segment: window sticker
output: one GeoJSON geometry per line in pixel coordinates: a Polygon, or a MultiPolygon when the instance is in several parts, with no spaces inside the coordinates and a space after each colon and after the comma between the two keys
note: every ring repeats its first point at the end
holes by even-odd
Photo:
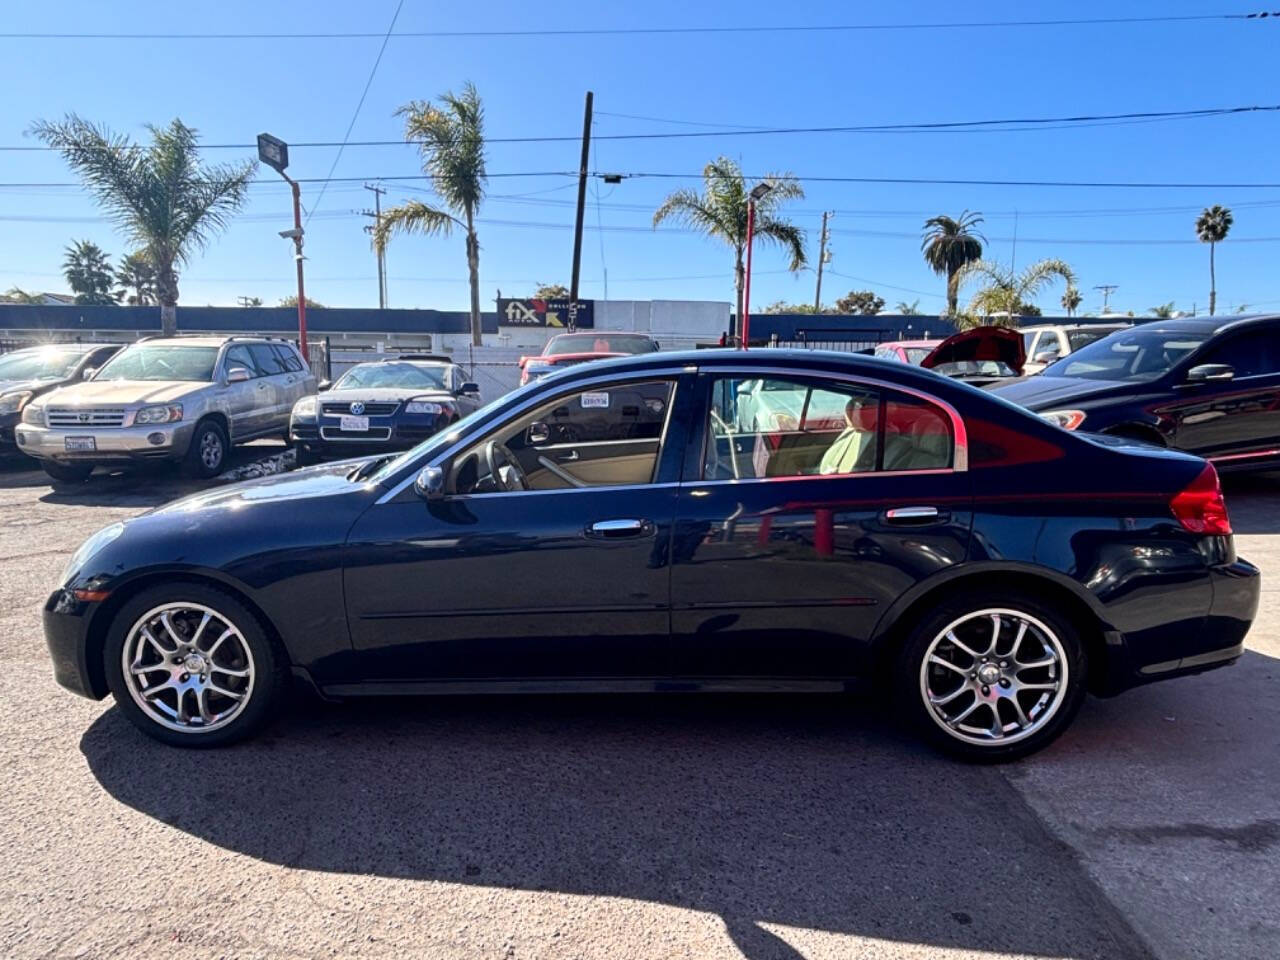
{"type": "Polygon", "coordinates": [[[609,407],[610,403],[610,395],[606,392],[596,392],[594,393],[585,393],[581,395],[581,406],[583,409],[594,408],[604,409],[609,407]]]}

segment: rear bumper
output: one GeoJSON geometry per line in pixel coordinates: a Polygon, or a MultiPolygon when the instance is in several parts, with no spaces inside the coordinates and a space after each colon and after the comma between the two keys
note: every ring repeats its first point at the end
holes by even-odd
{"type": "Polygon", "coordinates": [[[52,662],[55,681],[64,688],[81,696],[97,700],[105,697],[107,690],[100,663],[91,665],[88,660],[88,641],[89,626],[94,605],[78,601],[67,591],[59,589],[49,597],[43,609],[43,625],[45,638],[52,662]]]}
{"type": "Polygon", "coordinates": [[[22,424],[15,428],[17,447],[32,457],[67,462],[101,462],[146,459],[180,459],[188,451],[194,426],[194,422],[177,423],[104,429],[100,428],[76,429],[51,428],[22,424]],[[90,451],[68,451],[65,444],[68,437],[93,437],[96,449],[90,451]]]}

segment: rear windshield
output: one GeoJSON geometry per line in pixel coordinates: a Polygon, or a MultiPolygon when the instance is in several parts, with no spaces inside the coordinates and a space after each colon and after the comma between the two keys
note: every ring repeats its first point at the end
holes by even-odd
{"type": "Polygon", "coordinates": [[[13,352],[0,358],[0,380],[44,380],[63,379],[69,375],[86,351],[61,349],[54,347],[44,347],[13,352]]]}
{"type": "Polygon", "coordinates": [[[218,354],[218,347],[202,346],[135,345],[127,348],[117,354],[95,373],[94,380],[176,381],[209,382],[213,380],[213,373],[218,354]]]}
{"type": "Polygon", "coordinates": [[[1091,328],[1068,330],[1066,333],[1071,351],[1078,351],[1083,347],[1096,341],[1122,328],[1114,327],[1103,327],[1096,329],[1091,328]]]}
{"type": "Polygon", "coordinates": [[[1052,365],[1044,371],[1046,375],[1098,380],[1142,382],[1157,379],[1206,341],[1208,334],[1194,331],[1165,331],[1136,328],[1118,332],[1089,344],[1052,365]]]}
{"type": "Polygon", "coordinates": [[[573,334],[557,336],[550,340],[543,352],[543,356],[554,356],[573,353],[600,353],[639,354],[657,351],[657,345],[648,337],[641,335],[611,334],[573,334]]]}
{"type": "Polygon", "coordinates": [[[376,363],[358,365],[346,372],[334,385],[333,389],[368,388],[444,389],[447,366],[442,365],[430,366],[407,363],[376,363]]]}

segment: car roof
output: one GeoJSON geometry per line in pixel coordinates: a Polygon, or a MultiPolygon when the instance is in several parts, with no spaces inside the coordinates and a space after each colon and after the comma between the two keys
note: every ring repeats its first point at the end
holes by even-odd
{"type": "Polygon", "coordinates": [[[268,343],[292,346],[288,341],[277,337],[245,335],[226,336],[222,335],[181,335],[173,337],[146,337],[134,343],[152,346],[207,346],[218,347],[230,343],[268,343]]]}
{"type": "Polygon", "coordinates": [[[917,339],[915,340],[905,340],[889,341],[876,345],[880,347],[890,347],[894,346],[905,347],[915,347],[920,348],[936,346],[943,341],[940,339],[917,339]]]}
{"type": "Polygon", "coordinates": [[[1135,325],[1137,329],[1148,329],[1163,332],[1180,332],[1210,334],[1218,334],[1231,329],[1246,328],[1267,322],[1280,320],[1280,314],[1268,313],[1267,314],[1235,315],[1224,317],[1191,317],[1163,320],[1153,320],[1135,325]]]}
{"type": "Polygon", "coordinates": [[[1065,330],[1108,328],[1123,328],[1135,325],[1137,318],[1133,320],[1117,320],[1113,321],[1109,319],[1099,322],[1084,322],[1060,324],[1038,324],[1021,326],[1017,328],[1019,332],[1032,332],[1048,330],[1065,330]]]}
{"type": "Polygon", "coordinates": [[[647,332],[639,331],[609,330],[584,329],[570,331],[566,331],[557,334],[552,338],[573,336],[590,337],[632,336],[652,339],[647,332]]]}

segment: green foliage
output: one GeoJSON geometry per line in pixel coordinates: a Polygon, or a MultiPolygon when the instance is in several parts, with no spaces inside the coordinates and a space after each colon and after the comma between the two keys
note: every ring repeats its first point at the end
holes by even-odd
{"type": "Polygon", "coordinates": [[[570,297],[570,292],[569,288],[561,284],[545,284],[539,283],[532,297],[538,299],[564,299],[570,297]]]}
{"type": "MultiPolygon", "coordinates": [[[[290,295],[282,298],[278,302],[278,306],[296,308],[298,304],[298,299],[296,295],[290,295]]],[[[309,295],[305,300],[307,309],[316,308],[325,309],[325,305],[312,299],[309,295]]]]}
{"type": "MultiPolygon", "coordinates": [[[[779,300],[765,307],[761,312],[764,314],[813,314],[817,313],[812,304],[807,303],[803,304],[793,304],[779,300]]],[[[821,313],[829,313],[832,311],[824,309],[821,313]]]]}
{"type": "Polygon", "coordinates": [[[114,279],[109,258],[96,244],[86,240],[74,242],[64,249],[63,272],[72,291],[75,295],[75,303],[81,305],[96,305],[115,304],[116,300],[111,291],[114,279]]]}
{"type": "Polygon", "coordinates": [[[1149,308],[1147,312],[1152,316],[1158,318],[1172,318],[1175,314],[1175,303],[1172,301],[1149,308]]]}
{"type": "Polygon", "coordinates": [[[40,305],[43,301],[43,296],[38,293],[32,293],[25,291],[15,286],[10,288],[5,294],[8,299],[19,304],[28,305],[40,305]]]}
{"type": "Polygon", "coordinates": [[[904,301],[899,301],[895,306],[895,313],[910,316],[919,315],[920,305],[920,301],[918,298],[910,302],[904,301]]]}
{"type": "Polygon", "coordinates": [[[959,326],[964,327],[988,323],[1013,327],[1018,326],[1018,317],[1024,315],[1039,315],[1038,307],[1035,314],[1030,313],[1035,299],[1048,284],[1059,278],[1065,281],[1069,290],[1075,286],[1075,274],[1064,260],[1050,258],[1033,263],[1017,274],[1011,268],[992,261],[978,260],[965,265],[957,272],[957,287],[962,287],[972,280],[984,283],[974,295],[959,326]]]}
{"type": "Polygon", "coordinates": [[[873,315],[877,314],[883,309],[885,302],[883,298],[878,296],[871,291],[861,290],[862,291],[853,290],[843,297],[836,300],[834,306],[837,314],[873,315]]]}
{"type": "Polygon", "coordinates": [[[926,262],[935,273],[947,276],[947,291],[948,315],[957,314],[959,284],[957,278],[959,271],[968,264],[981,259],[985,237],[975,229],[983,220],[982,215],[964,210],[957,219],[942,214],[925,220],[921,250],[926,262]]]}
{"type": "Polygon", "coordinates": [[[1210,262],[1211,284],[1209,299],[1209,316],[1215,315],[1216,305],[1216,283],[1215,252],[1216,244],[1225,240],[1234,222],[1231,210],[1216,204],[1204,209],[1201,215],[1197,218],[1195,226],[1198,239],[1202,242],[1210,244],[1210,262]]]}
{"type": "Polygon", "coordinates": [[[115,282],[118,288],[115,295],[118,300],[133,306],[157,305],[158,301],[156,289],[156,271],[146,251],[138,251],[125,256],[115,270],[115,282]]]}
{"type": "Polygon", "coordinates": [[[1066,310],[1069,317],[1074,315],[1081,303],[1083,298],[1080,292],[1074,284],[1069,283],[1060,300],[1062,307],[1066,310]]]}

